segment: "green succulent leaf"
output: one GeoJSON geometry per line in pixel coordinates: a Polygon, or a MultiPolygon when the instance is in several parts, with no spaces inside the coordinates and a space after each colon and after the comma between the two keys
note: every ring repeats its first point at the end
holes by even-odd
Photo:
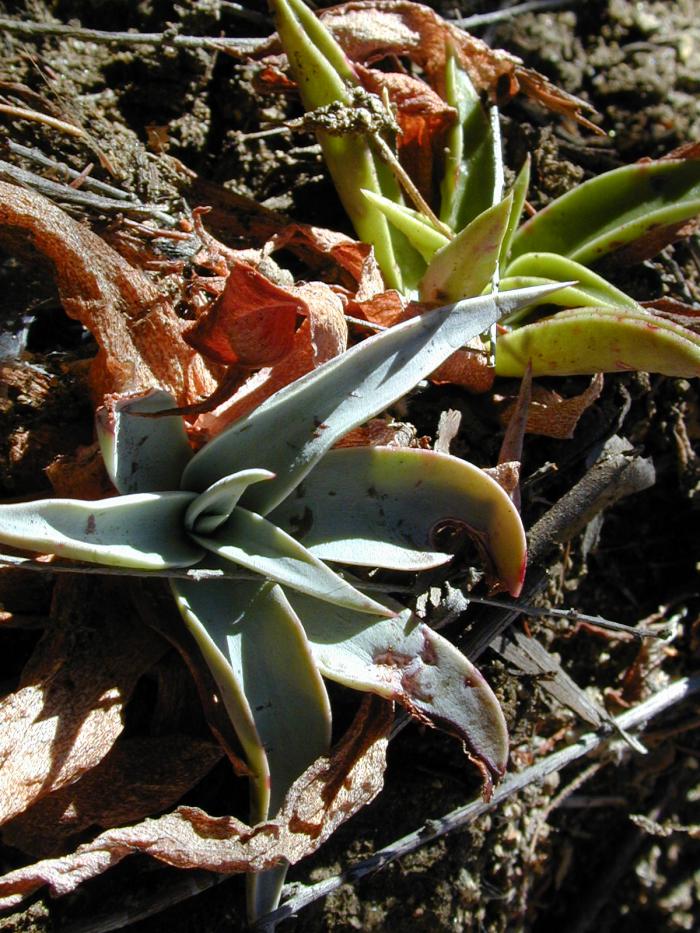
{"type": "Polygon", "coordinates": [[[290,785],[314,760],[327,752],[330,739],[330,709],[327,695],[302,627],[279,586],[271,583],[226,580],[201,582],[174,579],[172,586],[178,607],[199,645],[214,675],[224,703],[246,753],[248,763],[255,775],[255,818],[261,820],[278,810],[290,785]]]}
{"type": "Polygon", "coordinates": [[[292,494],[269,517],[292,532],[316,557],[336,562],[417,572],[449,561],[451,555],[441,551],[437,542],[441,526],[448,521],[451,531],[463,530],[475,537],[493,572],[514,596],[520,592],[526,559],[526,541],[520,518],[510,498],[498,484],[480,469],[455,457],[433,451],[409,448],[358,447],[330,451],[292,494]]]}
{"type": "Polygon", "coordinates": [[[397,230],[404,234],[426,263],[430,262],[435,253],[450,242],[448,238],[438,230],[419,212],[401,203],[368,190],[362,189],[362,196],[378,209],[397,230]]]}
{"type": "MultiPolygon", "coordinates": [[[[317,133],[326,165],[345,209],[360,239],[373,245],[378,263],[388,286],[401,290],[404,286],[402,268],[411,266],[410,256],[403,256],[400,263],[397,259],[394,238],[381,211],[362,197],[361,190],[366,188],[378,195],[387,195],[400,202],[400,192],[385,166],[378,164],[365,137],[359,134],[347,135],[333,135],[325,131],[317,133]]],[[[309,111],[337,102],[350,105],[349,86],[359,83],[344,53],[331,34],[301,0],[270,0],[276,19],[278,35],[288,58],[291,71],[298,84],[305,109],[309,111]]]]}
{"type": "Polygon", "coordinates": [[[569,375],[635,370],[688,378],[700,376],[700,336],[666,319],[657,317],[642,310],[601,308],[565,310],[541,321],[521,327],[499,337],[496,349],[496,373],[505,376],[521,376],[531,361],[533,375],[569,375]]]}
{"type": "Polygon", "coordinates": [[[496,190],[499,163],[501,159],[500,147],[493,134],[493,126],[467,73],[459,65],[452,50],[446,59],[445,95],[447,103],[458,111],[458,119],[448,134],[446,155],[441,190],[440,219],[455,231],[461,230],[501,197],[496,190]]]}
{"type": "Polygon", "coordinates": [[[316,663],[325,677],[352,688],[375,693],[401,703],[413,715],[457,736],[464,741],[470,754],[494,776],[501,776],[506,768],[508,749],[507,728],[498,701],[481,674],[452,644],[414,617],[409,610],[387,600],[386,604],[400,612],[393,619],[371,620],[367,616],[335,606],[327,607],[298,593],[291,593],[288,598],[303,624],[316,663]]]}
{"type": "Polygon", "coordinates": [[[176,403],[172,395],[164,390],[152,390],[144,394],[122,397],[109,405],[98,409],[96,420],[98,439],[107,471],[117,490],[123,494],[174,490],[179,487],[181,475],[193,453],[188,441],[183,420],[180,416],[142,417],[143,414],[157,412],[173,408],[176,403]]]}
{"type": "Polygon", "coordinates": [[[625,166],[591,179],[553,201],[523,225],[514,236],[511,248],[511,259],[527,253],[558,253],[584,264],[589,264],[607,253],[633,242],[655,229],[690,219],[700,212],[700,159],[666,159],[625,166]]]}
{"type": "Polygon", "coordinates": [[[519,225],[529,188],[531,171],[531,158],[529,152],[511,188],[512,204],[506,232],[503,240],[501,252],[501,263],[505,263],[510,252],[512,242],[519,225]]]}
{"type": "MultiPolygon", "coordinates": [[[[500,283],[501,290],[559,281],[574,280],[576,284],[562,289],[546,300],[550,303],[570,308],[587,306],[594,307],[628,308],[634,310],[639,310],[639,304],[621,290],[616,288],[605,279],[581,264],[565,257],[552,253],[528,253],[519,257],[509,264],[500,283]]],[[[531,314],[535,306],[522,309],[502,322],[507,325],[511,326],[531,314]]]]}
{"type": "Polygon", "coordinates": [[[321,600],[334,603],[375,615],[387,614],[387,609],[356,589],[328,567],[291,536],[263,517],[238,506],[227,521],[210,534],[202,535],[192,532],[193,539],[218,557],[258,573],[269,579],[313,596],[321,600]]]}
{"type": "Polygon", "coordinates": [[[193,542],[184,530],[184,514],[194,495],[186,492],[142,493],[95,501],[83,501],[67,499],[50,499],[24,503],[0,505],[0,541],[15,547],[54,554],[60,557],[120,567],[150,570],[192,566],[202,558],[204,551],[193,542]]]}
{"type": "Polygon", "coordinates": [[[366,340],[278,392],[265,403],[212,440],[190,461],[183,475],[182,487],[199,491],[220,479],[223,464],[227,473],[252,468],[263,468],[275,473],[275,479],[248,487],[241,500],[243,506],[264,515],[281,502],[327,451],[344,434],[388,407],[434,370],[457,349],[488,328],[504,314],[508,314],[553,292],[555,286],[506,292],[472,299],[434,310],[389,329],[366,340]]]}
{"type": "Polygon", "coordinates": [[[473,220],[453,239],[435,253],[421,282],[420,296],[423,301],[454,301],[480,294],[490,282],[497,268],[511,212],[513,197],[509,194],[505,199],[487,209],[473,220]]]}
{"type": "Polygon", "coordinates": [[[225,477],[213,484],[190,503],[185,515],[185,526],[187,530],[202,535],[210,534],[230,518],[243,492],[253,483],[274,478],[274,474],[266,470],[257,469],[248,469],[225,477]]]}

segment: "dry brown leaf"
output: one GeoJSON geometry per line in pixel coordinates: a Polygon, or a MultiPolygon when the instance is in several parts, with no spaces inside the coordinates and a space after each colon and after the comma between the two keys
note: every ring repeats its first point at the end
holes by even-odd
{"type": "Polygon", "coordinates": [[[353,298],[348,299],[346,303],[346,311],[348,315],[376,324],[382,327],[389,327],[413,316],[419,312],[398,292],[393,289],[379,292],[367,298],[360,297],[359,293],[353,298]]]}
{"type": "Polygon", "coordinates": [[[194,423],[193,429],[204,440],[216,435],[233,422],[253,410],[274,393],[313,369],[313,352],[310,325],[306,319],[295,333],[291,351],[277,365],[263,368],[248,378],[240,388],[227,400],[212,411],[201,414],[194,423]]]}
{"type": "Polygon", "coordinates": [[[66,842],[89,827],[111,828],[130,823],[170,808],[190,789],[201,780],[222,757],[223,752],[219,744],[185,735],[121,738],[102,761],[79,780],[43,798],[22,814],[3,827],[3,841],[34,856],[47,857],[65,850],[66,842]]]}
{"type": "Polygon", "coordinates": [[[19,689],[0,702],[0,823],[9,820],[46,795],[78,779],[105,758],[123,728],[123,709],[140,676],[153,665],[166,648],[165,642],[143,627],[132,622],[130,608],[119,588],[95,577],[57,581],[51,624],[22,673],[19,689]]]}
{"type": "Polygon", "coordinates": [[[517,493],[517,507],[520,507],[519,494],[520,471],[521,465],[519,461],[505,461],[500,463],[495,467],[484,469],[484,472],[497,482],[515,502],[517,493]]]}
{"type": "Polygon", "coordinates": [[[429,377],[434,384],[443,384],[447,383],[460,386],[471,392],[478,393],[486,392],[492,387],[495,377],[495,370],[488,362],[488,356],[484,344],[480,338],[476,337],[469,341],[466,348],[455,352],[436,370],[429,377]]]}
{"type": "MultiPolygon", "coordinates": [[[[526,428],[527,433],[536,434],[561,439],[571,438],[581,415],[600,395],[604,382],[603,374],[599,373],[593,376],[587,389],[579,395],[566,399],[555,392],[535,383],[532,389],[532,398],[528,414],[526,428]]],[[[501,411],[500,418],[502,424],[507,425],[515,410],[516,400],[509,400],[501,411]]]]}
{"type": "Polygon", "coordinates": [[[28,242],[52,264],[63,307],[68,315],[81,321],[93,334],[100,348],[91,370],[92,389],[99,401],[109,392],[126,392],[158,387],[170,390],[182,405],[214,390],[215,383],[205,364],[182,339],[179,321],[171,305],[144,274],[131,266],[114,250],[85,226],[75,221],[49,200],[36,193],[0,181],[0,241],[11,250],[26,247],[28,242]]]}
{"type": "Polygon", "coordinates": [[[43,861],[8,873],[0,881],[0,909],[14,907],[43,885],[48,885],[52,894],[61,895],[74,891],[82,882],[98,875],[130,854],[141,852],[179,868],[198,868],[227,873],[265,870],[285,859],[293,864],[318,849],[343,822],[376,797],[382,786],[386,759],[387,736],[393,717],[391,705],[375,697],[367,697],[353,724],[329,758],[321,758],[297,779],[287,795],[280,813],[273,819],[251,827],[232,817],[212,817],[197,808],[181,807],[164,817],[146,820],[131,827],[109,830],[67,856],[43,861]]]}
{"type": "Polygon", "coordinates": [[[348,331],[343,301],[329,286],[322,282],[311,282],[296,286],[292,290],[305,305],[310,327],[310,337],[313,353],[313,365],[316,367],[345,351],[348,343],[348,331]]]}
{"type": "Polygon", "coordinates": [[[289,290],[274,284],[263,274],[248,263],[237,262],[228,277],[223,293],[196,322],[187,329],[185,337],[188,343],[209,359],[225,365],[239,364],[249,369],[272,365],[290,353],[298,314],[302,311],[302,302],[289,290]]]}
{"type": "Polygon", "coordinates": [[[403,447],[424,446],[416,437],[417,432],[413,425],[401,422],[396,422],[381,418],[371,419],[367,424],[354,429],[349,432],[334,445],[336,448],[376,446],[403,447]]]}
{"type": "Polygon", "coordinates": [[[371,246],[353,239],[344,234],[323,228],[300,224],[288,224],[266,244],[266,253],[287,248],[310,268],[321,274],[324,280],[344,286],[362,301],[384,290],[383,279],[371,246]]]}
{"type": "Polygon", "coordinates": [[[72,455],[62,455],[55,458],[45,471],[56,496],[64,498],[74,498],[92,500],[106,498],[114,494],[114,487],[106,471],[98,442],[88,446],[81,446],[72,455]]]}
{"type": "Polygon", "coordinates": [[[587,103],[559,89],[543,76],[523,67],[520,59],[502,50],[493,50],[482,41],[444,20],[427,6],[402,0],[359,0],[334,7],[321,13],[320,18],[332,32],[350,58],[366,64],[390,56],[408,56],[423,69],[430,85],[443,97],[446,51],[453,47],[477,89],[488,92],[501,103],[521,91],[544,106],[576,120],[595,132],[601,132],[583,116],[583,112],[592,109],[587,103]]]}

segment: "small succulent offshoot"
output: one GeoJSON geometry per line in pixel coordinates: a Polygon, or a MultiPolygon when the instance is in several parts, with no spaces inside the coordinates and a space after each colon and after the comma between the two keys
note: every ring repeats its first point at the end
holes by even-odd
{"type": "MultiPolygon", "coordinates": [[[[391,176],[372,142],[372,132],[317,133],[329,172],[359,237],[373,246],[387,286],[426,302],[456,301],[486,292],[554,282],[575,282],[547,301],[566,310],[529,321],[543,304],[538,301],[505,320],[491,352],[496,374],[521,377],[530,363],[534,375],[568,375],[637,370],[687,377],[700,376],[700,336],[686,321],[674,321],[642,306],[588,267],[602,257],[634,244],[657,253],[700,209],[700,153],[697,146],[604,173],[560,197],[519,226],[529,183],[529,159],[522,167],[510,192],[505,194],[497,108],[485,108],[455,50],[448,48],[441,94],[457,116],[445,139],[439,206],[420,211],[406,203],[399,183],[391,176]]],[[[271,0],[277,19],[278,34],[307,112],[334,102],[350,108],[362,74],[329,31],[301,0],[271,0]]]]}

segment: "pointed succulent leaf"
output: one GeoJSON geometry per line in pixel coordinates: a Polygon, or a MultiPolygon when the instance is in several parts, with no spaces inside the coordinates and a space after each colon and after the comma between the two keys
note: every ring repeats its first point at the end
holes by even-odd
{"type": "Polygon", "coordinates": [[[411,448],[356,447],[330,451],[290,496],[270,515],[271,519],[289,529],[311,552],[322,559],[356,565],[418,571],[444,563],[451,556],[440,551],[440,532],[463,530],[475,537],[493,572],[514,596],[520,592],[526,559],[526,541],[520,517],[506,492],[482,470],[460,459],[434,451],[411,448]]]}
{"type": "Polygon", "coordinates": [[[289,786],[314,760],[327,752],[330,739],[330,708],[326,692],[301,625],[279,586],[271,583],[226,580],[201,582],[174,580],[172,586],[178,607],[195,637],[214,676],[255,778],[254,822],[277,811],[289,786]]]}
{"type": "Polygon", "coordinates": [[[503,314],[511,314],[522,306],[541,299],[555,288],[545,287],[479,297],[434,310],[389,329],[366,340],[278,392],[256,410],[220,434],[195,455],[184,472],[182,487],[201,491],[220,478],[223,464],[226,474],[249,468],[265,468],[276,474],[273,480],[248,487],[241,500],[244,506],[264,515],[281,502],[338,439],[392,404],[433,371],[457,349],[488,328],[503,314]]]}
{"type": "Polygon", "coordinates": [[[204,552],[186,533],[184,527],[184,514],[194,495],[186,492],[136,494],[95,501],[52,499],[16,504],[0,505],[0,541],[15,547],[54,554],[60,557],[108,565],[150,570],[191,566],[200,560],[204,552]]]}
{"type": "Polygon", "coordinates": [[[530,182],[531,166],[531,158],[529,152],[516,178],[511,191],[513,198],[506,233],[503,240],[500,259],[504,265],[509,254],[512,241],[518,228],[525,203],[530,182]]]}
{"type": "Polygon", "coordinates": [[[362,196],[384,214],[389,222],[398,230],[406,236],[414,248],[419,252],[425,263],[429,263],[436,251],[445,246],[450,242],[448,238],[434,227],[426,218],[417,211],[395,201],[377,194],[371,191],[362,189],[362,196]]]}
{"type": "MultiPolygon", "coordinates": [[[[509,264],[500,283],[500,288],[506,290],[511,287],[521,287],[526,284],[572,280],[577,284],[559,291],[546,301],[570,308],[583,306],[640,309],[639,304],[622,291],[616,288],[605,279],[578,262],[553,253],[528,253],[522,255],[509,264]]],[[[510,326],[520,321],[534,310],[534,306],[520,310],[513,316],[502,322],[510,326]]]]}
{"type": "Polygon", "coordinates": [[[192,532],[193,539],[218,557],[258,573],[272,580],[320,599],[372,614],[385,615],[387,609],[356,589],[328,567],[291,536],[260,515],[238,507],[227,521],[210,534],[202,535],[192,532]]]}
{"type": "Polygon", "coordinates": [[[249,469],[227,476],[213,484],[190,503],[185,515],[185,528],[203,536],[213,532],[229,518],[246,488],[253,483],[271,479],[275,476],[267,470],[249,469]]]}
{"type": "Polygon", "coordinates": [[[447,150],[441,190],[440,219],[455,231],[461,230],[480,214],[501,197],[496,194],[498,160],[502,157],[493,137],[491,121],[467,73],[461,68],[453,51],[447,58],[445,87],[447,103],[458,111],[458,119],[447,138],[447,150]]]}
{"type": "Polygon", "coordinates": [[[151,413],[173,408],[176,404],[172,395],[162,390],[153,390],[144,394],[122,397],[98,410],[96,420],[98,438],[107,471],[117,490],[123,494],[146,492],[157,492],[177,489],[185,466],[192,456],[192,451],[187,439],[183,420],[180,416],[142,417],[143,413],[151,413]]]}
{"type": "Polygon", "coordinates": [[[464,741],[472,757],[494,776],[499,777],[505,772],[508,750],[508,736],[504,717],[496,698],[477,668],[449,642],[413,616],[410,611],[386,600],[388,605],[402,611],[392,619],[371,620],[368,616],[337,607],[327,607],[300,594],[290,593],[289,600],[302,622],[318,667],[325,677],[352,688],[375,693],[401,703],[413,715],[459,737],[464,741]]]}
{"type": "Polygon", "coordinates": [[[662,373],[666,375],[689,378],[700,376],[700,336],[669,320],[657,317],[640,309],[581,308],[560,312],[539,322],[521,327],[499,337],[496,352],[496,372],[505,376],[520,376],[531,361],[533,375],[570,375],[633,370],[662,373]]]}
{"type": "Polygon", "coordinates": [[[607,253],[639,239],[653,229],[682,222],[700,213],[700,159],[664,159],[625,166],[593,178],[553,201],[519,228],[512,242],[511,260],[525,253],[553,252],[561,254],[584,264],[589,264],[607,253]]]}
{"type": "Polygon", "coordinates": [[[503,239],[506,232],[512,205],[512,195],[508,195],[505,199],[486,210],[472,221],[453,239],[435,253],[421,282],[420,296],[423,301],[455,301],[481,293],[491,280],[498,265],[503,239]]]}

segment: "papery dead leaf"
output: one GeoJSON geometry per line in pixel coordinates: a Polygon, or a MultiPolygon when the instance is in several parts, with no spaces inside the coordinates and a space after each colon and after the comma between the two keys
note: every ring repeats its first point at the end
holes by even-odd
{"type": "Polygon", "coordinates": [[[308,320],[303,322],[295,333],[291,351],[275,366],[263,368],[248,378],[240,388],[227,400],[212,411],[201,414],[194,423],[193,429],[203,440],[212,438],[232,423],[257,407],[275,392],[297,379],[314,368],[310,325],[308,320]]]}
{"type": "Polygon", "coordinates": [[[416,436],[417,432],[413,425],[380,418],[370,420],[367,424],[350,431],[334,445],[335,448],[377,446],[402,447],[424,446],[416,436]]]}
{"type": "Polygon", "coordinates": [[[489,468],[485,468],[484,472],[493,478],[506,492],[514,501],[518,509],[520,505],[519,496],[520,470],[521,466],[520,461],[504,461],[496,466],[489,468]],[[516,493],[518,498],[516,503],[516,493]]]}
{"type": "Polygon", "coordinates": [[[265,870],[285,859],[293,864],[318,849],[343,822],[374,799],[381,789],[386,761],[387,736],[393,716],[391,706],[375,697],[367,697],[353,724],[329,758],[320,758],[293,784],[277,817],[251,827],[232,817],[212,817],[197,808],[182,807],[163,817],[147,820],[130,827],[107,831],[67,856],[43,861],[8,873],[0,881],[0,909],[13,907],[42,886],[48,885],[52,894],[63,895],[74,891],[82,882],[98,875],[130,854],[141,852],[179,868],[198,868],[227,873],[265,870]]]}
{"type": "Polygon", "coordinates": [[[99,401],[106,393],[134,391],[156,387],[168,389],[182,405],[214,390],[215,382],[207,367],[181,338],[181,324],[170,303],[143,273],[129,265],[120,255],[84,225],[77,222],[49,200],[34,192],[0,181],[0,240],[11,250],[24,247],[28,242],[51,262],[64,309],[68,315],[81,321],[93,334],[100,348],[91,370],[91,388],[99,401]]]}
{"type": "Polygon", "coordinates": [[[478,393],[486,392],[492,387],[495,377],[495,369],[489,365],[488,355],[484,343],[480,338],[476,337],[468,342],[467,348],[455,352],[436,370],[430,376],[430,381],[436,384],[451,384],[460,386],[471,392],[478,393]]]}
{"type": "Polygon", "coordinates": [[[310,336],[313,353],[313,363],[316,367],[345,351],[348,343],[348,331],[343,302],[339,296],[327,285],[321,282],[310,282],[294,287],[293,291],[305,304],[310,327],[310,336]]]}
{"type": "Polygon", "coordinates": [[[123,709],[140,676],[154,664],[167,645],[151,632],[131,622],[130,608],[119,589],[94,577],[57,581],[53,609],[53,621],[23,671],[19,689],[0,702],[0,823],[9,820],[46,795],[78,779],[105,758],[123,728],[123,709]]]}
{"type": "Polygon", "coordinates": [[[419,312],[411,310],[411,304],[398,291],[391,289],[376,294],[368,298],[364,299],[358,295],[346,301],[346,312],[350,316],[376,324],[382,327],[389,327],[413,316],[419,312]]]}
{"type": "Polygon", "coordinates": [[[228,277],[224,290],[211,306],[185,333],[185,340],[210,360],[226,365],[239,364],[247,369],[273,365],[289,353],[292,345],[297,318],[302,309],[302,302],[288,290],[273,283],[262,273],[247,263],[237,262],[228,277]]]}
{"type": "Polygon", "coordinates": [[[89,827],[112,828],[129,823],[168,809],[205,776],[224,754],[221,747],[213,742],[184,735],[121,738],[100,763],[76,782],[47,796],[2,828],[4,842],[35,856],[47,857],[63,851],[67,841],[89,827]]]}
{"type": "Polygon", "coordinates": [[[336,283],[345,287],[359,300],[368,299],[384,290],[383,279],[370,245],[353,239],[344,234],[323,228],[300,224],[289,224],[269,241],[265,248],[266,252],[288,249],[311,269],[315,270],[326,281],[336,283]]]}
{"type": "MultiPolygon", "coordinates": [[[[587,389],[579,395],[566,399],[553,391],[536,384],[533,385],[531,402],[528,415],[526,429],[527,433],[536,434],[561,439],[571,438],[581,415],[600,395],[604,382],[603,374],[599,373],[593,376],[587,389]]],[[[515,402],[511,401],[505,405],[500,414],[501,423],[507,425],[515,408],[515,402]]]]}
{"type": "Polygon", "coordinates": [[[493,50],[482,41],[443,19],[427,6],[402,0],[359,0],[334,7],[320,13],[320,17],[352,60],[366,64],[390,56],[408,56],[425,72],[427,80],[436,92],[444,97],[444,78],[447,49],[452,47],[477,90],[488,92],[501,103],[521,91],[544,106],[574,119],[596,132],[601,132],[583,116],[583,111],[591,111],[590,105],[558,88],[537,72],[524,68],[520,59],[502,50],[493,50]]]}

